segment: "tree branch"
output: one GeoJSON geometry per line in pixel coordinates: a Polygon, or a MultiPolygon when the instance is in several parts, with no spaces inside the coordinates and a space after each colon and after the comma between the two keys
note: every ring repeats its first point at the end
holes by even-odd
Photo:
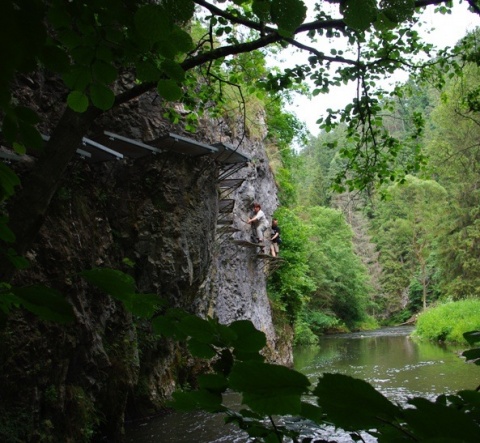
{"type": "MultiPolygon", "coordinates": [[[[198,5],[203,7],[208,10],[213,14],[224,18],[235,24],[240,24],[252,29],[254,29],[260,32],[262,31],[262,27],[260,22],[251,21],[239,16],[234,15],[211,4],[203,0],[194,0],[194,3],[198,4],[198,5]]],[[[267,29],[270,31],[275,31],[272,29],[267,29]]]]}
{"type": "MultiPolygon", "coordinates": [[[[263,48],[271,44],[278,43],[281,41],[285,41],[303,50],[310,52],[323,60],[354,65],[358,65],[358,62],[340,57],[330,57],[311,47],[302,44],[293,39],[285,38],[279,35],[277,31],[272,28],[265,27],[267,34],[255,40],[249,42],[217,48],[209,52],[188,58],[181,64],[182,68],[187,71],[203,64],[232,55],[244,53],[263,48]]],[[[259,23],[239,17],[220,9],[204,0],[194,0],[195,3],[207,9],[214,14],[222,17],[234,23],[243,25],[260,32],[263,29],[259,23]]],[[[312,30],[329,29],[345,29],[346,26],[342,19],[332,19],[330,20],[319,20],[303,24],[295,30],[294,35],[312,30]]],[[[151,82],[138,85],[124,92],[117,96],[114,106],[118,106],[133,99],[154,88],[156,84],[151,82]]],[[[417,0],[415,4],[418,7],[423,7],[448,3],[448,0],[417,0]]],[[[468,0],[473,3],[476,0],[468,0]]]]}
{"type": "Polygon", "coordinates": [[[334,57],[328,56],[312,47],[303,44],[293,39],[286,39],[287,42],[296,47],[300,49],[311,53],[315,55],[319,58],[326,61],[341,63],[353,65],[357,66],[360,64],[358,61],[344,58],[342,57],[334,57]]]}
{"type": "Polygon", "coordinates": [[[480,15],[480,8],[476,1],[477,0],[467,0],[467,2],[472,10],[477,14],[480,15]]]}

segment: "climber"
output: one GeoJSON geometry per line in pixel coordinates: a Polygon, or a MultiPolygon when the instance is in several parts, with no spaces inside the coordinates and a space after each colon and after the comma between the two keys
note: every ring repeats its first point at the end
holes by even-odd
{"type": "Polygon", "coordinates": [[[279,246],[281,242],[280,233],[280,228],[278,225],[278,220],[274,218],[272,221],[271,234],[271,248],[270,246],[271,255],[274,257],[278,256],[279,252],[279,246]]]}
{"type": "Polygon", "coordinates": [[[247,223],[251,224],[255,228],[257,240],[258,243],[264,243],[264,234],[267,228],[267,221],[266,217],[264,213],[261,209],[260,203],[254,203],[254,209],[255,215],[247,220],[247,223]]]}

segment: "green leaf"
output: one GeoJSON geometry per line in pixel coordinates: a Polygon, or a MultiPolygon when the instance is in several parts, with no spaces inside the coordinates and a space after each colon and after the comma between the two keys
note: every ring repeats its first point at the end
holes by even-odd
{"type": "Polygon", "coordinates": [[[161,76],[161,72],[157,66],[153,62],[149,61],[140,61],[136,63],[136,74],[138,79],[144,82],[149,82],[158,81],[161,76]]]}
{"type": "Polygon", "coordinates": [[[252,361],[261,362],[265,361],[265,357],[260,354],[261,353],[255,352],[247,352],[236,349],[235,348],[234,353],[236,360],[243,361],[252,361]]]}
{"type": "Polygon", "coordinates": [[[161,67],[161,68],[166,74],[169,78],[178,82],[180,82],[184,81],[185,77],[185,72],[181,66],[181,65],[171,60],[167,59],[162,62],[161,67]]]}
{"type": "Polygon", "coordinates": [[[91,73],[90,69],[84,66],[75,66],[68,72],[63,74],[63,79],[66,85],[71,89],[75,89],[79,91],[83,91],[92,81],[91,73]]]}
{"type": "Polygon", "coordinates": [[[26,147],[34,149],[41,149],[44,144],[43,138],[39,132],[35,127],[28,123],[21,121],[19,124],[19,136],[26,147]]]}
{"type": "Polygon", "coordinates": [[[203,343],[209,344],[213,341],[214,337],[214,329],[208,321],[194,315],[188,315],[183,318],[179,321],[178,327],[183,333],[203,343]]]}
{"type": "Polygon", "coordinates": [[[87,45],[85,41],[83,41],[81,46],[76,47],[71,50],[70,53],[76,64],[90,67],[90,66],[94,60],[95,56],[95,48],[91,46],[87,45]]]}
{"type": "Polygon", "coordinates": [[[170,59],[174,59],[178,53],[178,50],[174,42],[165,40],[166,41],[162,41],[155,43],[153,51],[154,51],[164,58],[170,59]]]}
{"type": "Polygon", "coordinates": [[[11,230],[7,224],[9,219],[5,216],[0,216],[0,239],[8,243],[13,243],[15,240],[15,235],[12,230],[11,230]]]}
{"type": "Polygon", "coordinates": [[[115,96],[113,92],[109,87],[99,84],[94,84],[90,86],[90,96],[93,104],[98,108],[105,111],[111,108],[115,101],[115,96]]]}
{"type": "Polygon", "coordinates": [[[274,0],[271,5],[271,17],[273,22],[277,24],[280,35],[287,37],[293,36],[295,30],[302,24],[306,17],[307,8],[302,0],[274,0]]]}
{"type": "Polygon", "coordinates": [[[115,81],[118,75],[117,69],[109,63],[102,60],[96,60],[92,67],[93,74],[95,79],[100,83],[109,84],[115,81]]]}
{"type": "Polygon", "coordinates": [[[217,319],[208,318],[208,321],[212,326],[215,332],[215,339],[213,343],[215,346],[224,347],[231,347],[234,342],[237,338],[237,334],[231,329],[226,325],[220,324],[217,319]]]}
{"type": "Polygon", "coordinates": [[[374,28],[377,30],[382,31],[386,31],[394,29],[397,25],[397,24],[389,19],[384,13],[380,11],[377,16],[376,20],[374,22],[374,28]]]}
{"type": "Polygon", "coordinates": [[[167,310],[165,314],[157,317],[152,320],[152,326],[155,333],[167,337],[173,337],[179,340],[185,340],[188,336],[178,329],[179,322],[185,317],[190,316],[186,312],[180,309],[172,308],[167,310]]]}
{"type": "Polygon", "coordinates": [[[81,45],[82,43],[82,39],[80,35],[79,35],[75,32],[69,29],[59,33],[59,39],[61,43],[69,49],[72,49],[77,47],[81,45]]]}
{"type": "Polygon", "coordinates": [[[298,415],[301,410],[301,397],[307,390],[310,383],[307,377],[298,372],[283,366],[264,363],[252,362],[236,362],[229,377],[230,386],[243,394],[243,403],[247,405],[253,410],[261,414],[269,415],[284,414],[291,414],[298,415]]]}
{"type": "Polygon", "coordinates": [[[182,96],[182,91],[175,81],[171,80],[159,80],[157,86],[157,90],[159,94],[163,98],[168,101],[174,101],[179,100],[182,96]]]}
{"type": "Polygon", "coordinates": [[[44,46],[40,59],[47,69],[57,73],[63,73],[67,71],[70,67],[70,63],[69,59],[67,55],[63,50],[58,47],[54,45],[48,45],[44,46]]]}
{"type": "Polygon", "coordinates": [[[79,113],[85,112],[88,108],[89,103],[88,98],[85,94],[79,91],[72,91],[67,98],[67,103],[70,108],[75,111],[79,113]]]}
{"type": "MultiPolygon", "coordinates": [[[[120,30],[113,28],[106,30],[106,37],[108,41],[113,43],[116,45],[120,45],[124,43],[126,38],[125,33],[120,30]]],[[[104,57],[100,57],[98,58],[102,58],[104,57]]]]}
{"type": "Polygon", "coordinates": [[[318,396],[318,404],[326,415],[327,420],[348,431],[366,430],[376,428],[383,423],[395,420],[400,414],[399,408],[392,403],[376,390],[367,382],[344,375],[338,374],[325,374],[320,379],[313,393],[318,396]]]}
{"type": "Polygon", "coordinates": [[[40,119],[37,113],[28,107],[19,106],[15,108],[15,112],[19,120],[20,120],[31,125],[33,125],[37,124],[40,120],[40,119]]]}
{"type": "Polygon", "coordinates": [[[237,339],[233,343],[235,350],[253,353],[258,352],[266,346],[266,337],[264,333],[256,329],[250,321],[246,320],[240,320],[234,322],[229,325],[230,329],[235,332],[237,339]]]}
{"type": "Polygon", "coordinates": [[[464,333],[463,336],[467,342],[471,345],[473,345],[480,342],[480,331],[471,331],[464,333]]]}
{"type": "Polygon", "coordinates": [[[270,21],[270,12],[271,4],[270,0],[253,0],[252,6],[252,10],[255,15],[257,15],[258,18],[264,22],[266,22],[270,21]]]}
{"type": "Polygon", "coordinates": [[[145,5],[138,9],[134,17],[135,26],[138,33],[149,42],[156,42],[160,40],[167,40],[173,24],[162,6],[158,5],[145,5]]]}
{"type": "Polygon", "coordinates": [[[4,251],[7,258],[14,266],[15,268],[20,270],[23,269],[27,269],[30,265],[30,264],[27,259],[21,256],[19,256],[17,252],[12,248],[8,248],[7,251],[4,251]]]}
{"type": "MultiPolygon", "coordinates": [[[[462,354],[462,356],[466,358],[467,361],[470,361],[480,359],[480,349],[476,348],[478,349],[473,349],[465,351],[462,354]]],[[[480,364],[480,361],[477,363],[480,364]]]]}
{"type": "Polygon", "coordinates": [[[83,278],[103,291],[120,300],[130,299],[135,292],[135,283],[132,277],[120,271],[106,268],[102,270],[98,268],[81,272],[80,274],[83,278]]]}
{"type": "Polygon", "coordinates": [[[6,287],[2,287],[0,290],[0,312],[7,314],[9,313],[12,307],[20,307],[21,303],[20,299],[11,292],[11,286],[6,287]]]}
{"type": "Polygon", "coordinates": [[[210,359],[218,355],[211,345],[202,342],[192,338],[188,341],[187,346],[192,356],[200,358],[210,359]]]}
{"type": "Polygon", "coordinates": [[[378,12],[375,0],[346,0],[341,5],[341,12],[344,17],[345,24],[353,29],[360,31],[366,30],[376,19],[378,12]]]}
{"type": "Polygon", "coordinates": [[[222,393],[228,388],[228,384],[227,380],[223,375],[215,374],[203,374],[198,377],[198,383],[200,388],[205,390],[222,393]]]}
{"type": "Polygon", "coordinates": [[[114,60],[114,56],[111,49],[107,46],[102,45],[97,47],[96,52],[96,59],[104,61],[108,63],[112,62],[114,60]]]}
{"type": "Polygon", "coordinates": [[[154,332],[159,335],[162,335],[166,337],[175,337],[175,329],[176,327],[174,319],[164,316],[160,316],[152,319],[152,327],[154,332]]]}
{"type": "Polygon", "coordinates": [[[458,392],[458,396],[460,396],[464,402],[477,408],[480,408],[480,392],[472,390],[464,390],[458,392]]]}
{"type": "Polygon", "coordinates": [[[53,2],[49,10],[47,15],[49,22],[57,28],[68,28],[71,26],[72,18],[68,13],[65,6],[62,2],[53,2]]]}
{"type": "Polygon", "coordinates": [[[220,412],[226,409],[221,405],[222,398],[221,394],[203,390],[187,392],[175,392],[172,396],[174,400],[171,404],[175,409],[182,411],[192,411],[197,409],[201,409],[210,412],[220,412]]]}
{"type": "Polygon", "coordinates": [[[437,403],[433,403],[426,399],[420,398],[415,398],[408,401],[416,409],[408,408],[404,409],[404,417],[406,422],[414,431],[417,436],[419,441],[423,441],[437,439],[441,441],[476,442],[480,441],[480,428],[476,422],[474,417],[470,416],[455,408],[448,407],[437,403]]]}
{"type": "Polygon", "coordinates": [[[172,21],[186,22],[192,18],[194,13],[195,7],[193,0],[163,0],[161,5],[165,8],[165,12],[168,14],[172,21]]]}
{"type": "MultiPolygon", "coordinates": [[[[160,306],[164,305],[165,301],[161,299],[155,294],[140,294],[135,292],[135,283],[132,277],[120,271],[111,269],[94,269],[81,272],[80,275],[86,280],[119,301],[123,302],[126,309],[133,314],[145,318],[150,318],[160,306]]],[[[157,324],[154,328],[162,328],[157,324]]]]}
{"type": "Polygon", "coordinates": [[[5,138],[8,143],[12,144],[16,140],[17,136],[18,128],[18,124],[16,116],[14,112],[10,112],[5,115],[3,121],[1,131],[2,129],[2,134],[5,138]]]}
{"type": "Polygon", "coordinates": [[[144,318],[151,318],[159,307],[165,302],[160,299],[158,295],[154,294],[138,294],[133,294],[133,295],[124,301],[126,309],[133,314],[139,317],[144,318]]]}
{"type": "Polygon", "coordinates": [[[35,285],[21,288],[12,288],[11,292],[18,298],[23,307],[43,319],[63,323],[72,322],[75,318],[71,304],[67,302],[65,298],[57,291],[42,285],[35,285]]]}
{"type": "Polygon", "coordinates": [[[311,403],[302,402],[301,405],[301,410],[300,414],[302,418],[305,418],[311,420],[317,424],[321,424],[325,422],[324,417],[324,415],[321,409],[317,406],[310,404],[311,403]]]}
{"type": "Polygon", "coordinates": [[[11,196],[14,194],[16,186],[20,185],[20,179],[12,169],[7,166],[2,162],[0,162],[0,185],[2,200],[11,196]]]}
{"type": "Polygon", "coordinates": [[[406,21],[412,18],[415,10],[415,0],[380,0],[380,9],[391,22],[398,24],[406,21]]]}
{"type": "Polygon", "coordinates": [[[175,49],[174,53],[187,53],[192,50],[195,46],[192,38],[190,34],[183,29],[178,26],[174,26],[169,38],[168,44],[172,45],[175,49]]]}

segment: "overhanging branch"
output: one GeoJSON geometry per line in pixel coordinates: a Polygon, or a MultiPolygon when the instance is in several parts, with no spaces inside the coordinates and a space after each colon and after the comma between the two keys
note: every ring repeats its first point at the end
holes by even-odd
{"type": "Polygon", "coordinates": [[[285,39],[288,43],[300,49],[311,53],[316,56],[320,59],[327,61],[346,64],[355,65],[359,65],[358,61],[336,56],[337,57],[328,56],[312,47],[305,45],[293,39],[285,39]]]}
{"type": "MultiPolygon", "coordinates": [[[[275,29],[267,27],[263,28],[261,24],[232,14],[213,5],[204,0],[193,0],[196,4],[207,9],[213,14],[224,18],[235,24],[242,25],[254,30],[267,32],[268,33],[255,40],[249,42],[233,45],[220,47],[208,52],[193,56],[185,60],[181,65],[184,70],[187,71],[206,63],[229,56],[249,52],[263,48],[275,43],[285,41],[301,49],[311,53],[323,60],[339,63],[343,63],[353,65],[358,65],[356,61],[351,60],[340,57],[331,57],[326,55],[312,47],[302,44],[292,38],[290,39],[282,37],[275,29]]],[[[342,19],[328,19],[326,20],[319,20],[303,24],[295,30],[294,35],[314,30],[335,29],[340,30],[345,29],[346,26],[342,19]]],[[[146,92],[155,88],[156,84],[151,82],[138,85],[124,92],[117,96],[114,106],[118,106],[141,95],[146,92]]],[[[446,4],[450,2],[444,0],[416,0],[415,7],[422,8],[434,5],[446,4]]],[[[475,0],[468,0],[470,4],[476,5],[475,0]]]]}

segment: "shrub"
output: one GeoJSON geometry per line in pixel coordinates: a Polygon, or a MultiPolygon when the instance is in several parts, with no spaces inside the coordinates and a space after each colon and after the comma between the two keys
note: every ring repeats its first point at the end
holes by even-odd
{"type": "Polygon", "coordinates": [[[419,315],[414,335],[421,338],[430,340],[456,342],[465,344],[467,343],[463,336],[463,333],[474,330],[480,329],[480,300],[476,299],[468,299],[466,300],[451,302],[431,308],[419,315]]]}

